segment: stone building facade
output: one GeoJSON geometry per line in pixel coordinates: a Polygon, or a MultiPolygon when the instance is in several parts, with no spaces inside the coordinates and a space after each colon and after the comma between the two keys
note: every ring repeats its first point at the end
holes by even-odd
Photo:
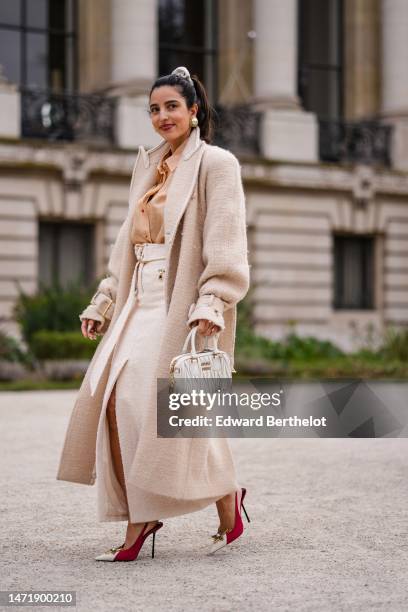
{"type": "Polygon", "coordinates": [[[28,0],[3,0],[0,10],[0,63],[2,67],[0,93],[0,326],[19,335],[11,314],[18,288],[34,293],[40,281],[48,285],[57,279],[62,284],[79,277],[89,284],[104,275],[111,245],[126,213],[130,176],[138,145],[153,146],[160,140],[149,125],[147,93],[155,77],[184,64],[205,82],[212,103],[220,111],[216,143],[231,148],[240,159],[247,198],[252,316],[255,331],[269,338],[280,338],[289,330],[330,340],[351,351],[371,328],[381,333],[387,325],[403,326],[408,324],[408,83],[408,3],[404,0],[193,0],[42,0],[34,13],[28,0]]]}

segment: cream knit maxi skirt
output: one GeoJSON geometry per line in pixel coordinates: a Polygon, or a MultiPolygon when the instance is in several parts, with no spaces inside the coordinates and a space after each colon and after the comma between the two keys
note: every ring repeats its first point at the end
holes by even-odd
{"type": "Polygon", "coordinates": [[[164,288],[165,260],[167,245],[147,243],[143,245],[135,245],[136,263],[131,285],[131,291],[136,289],[138,298],[134,303],[114,348],[109,375],[103,399],[96,441],[96,480],[98,521],[125,521],[130,516],[130,522],[152,521],[197,511],[215,502],[218,498],[187,501],[154,494],[137,487],[137,482],[130,482],[128,477],[136,451],[143,420],[146,416],[146,406],[153,405],[147,394],[152,387],[147,381],[155,374],[159,354],[160,342],[166,316],[164,288]],[[116,381],[116,418],[128,503],[115,473],[110,448],[109,431],[106,409],[109,397],[116,381]]]}

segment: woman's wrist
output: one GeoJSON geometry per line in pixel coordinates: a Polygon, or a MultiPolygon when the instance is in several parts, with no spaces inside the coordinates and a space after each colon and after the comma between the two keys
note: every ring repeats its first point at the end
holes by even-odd
{"type": "Polygon", "coordinates": [[[191,327],[191,324],[195,322],[195,321],[204,320],[210,321],[211,323],[219,328],[219,331],[225,329],[225,324],[223,316],[224,307],[225,305],[222,299],[212,294],[206,294],[199,296],[196,303],[191,304],[187,317],[187,325],[191,327]]]}
{"type": "MultiPolygon", "coordinates": [[[[206,319],[200,319],[194,322],[194,324],[198,326],[198,329],[199,333],[205,336],[212,336],[221,331],[221,330],[220,326],[216,325],[210,321],[206,319]]],[[[193,325],[190,326],[193,327],[193,325]]]]}

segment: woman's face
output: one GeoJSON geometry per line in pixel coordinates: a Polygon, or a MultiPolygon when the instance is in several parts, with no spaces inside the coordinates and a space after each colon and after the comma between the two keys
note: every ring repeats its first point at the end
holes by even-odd
{"type": "Polygon", "coordinates": [[[195,116],[198,110],[198,106],[195,102],[190,110],[187,107],[185,98],[181,95],[176,87],[166,85],[154,89],[151,94],[150,101],[150,115],[153,127],[158,133],[172,145],[173,150],[187,137],[191,129],[190,122],[191,117],[195,116]]]}

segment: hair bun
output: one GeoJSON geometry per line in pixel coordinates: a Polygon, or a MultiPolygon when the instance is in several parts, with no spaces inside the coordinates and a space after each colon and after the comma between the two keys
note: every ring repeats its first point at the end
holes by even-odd
{"type": "Polygon", "coordinates": [[[183,66],[180,66],[173,70],[171,74],[175,74],[182,77],[183,78],[187,79],[193,86],[194,84],[191,78],[190,73],[187,68],[183,66]]]}

